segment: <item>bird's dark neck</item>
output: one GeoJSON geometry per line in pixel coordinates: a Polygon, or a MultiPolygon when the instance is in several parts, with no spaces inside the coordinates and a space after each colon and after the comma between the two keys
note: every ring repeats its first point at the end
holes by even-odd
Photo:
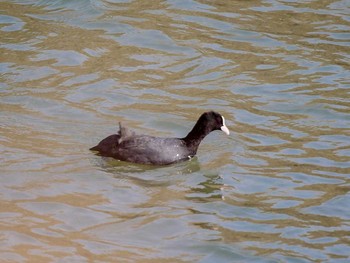
{"type": "Polygon", "coordinates": [[[183,140],[184,140],[187,146],[189,147],[196,153],[198,147],[201,142],[211,131],[205,126],[204,126],[199,122],[197,122],[195,126],[193,128],[183,140]]]}

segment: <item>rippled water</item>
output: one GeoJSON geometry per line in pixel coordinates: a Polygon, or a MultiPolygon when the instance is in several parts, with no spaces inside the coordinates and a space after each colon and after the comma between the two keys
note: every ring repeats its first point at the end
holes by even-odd
{"type": "Polygon", "coordinates": [[[350,111],[349,107],[350,69],[350,1],[120,1],[116,0],[74,1],[6,1],[0,2],[0,59],[1,168],[0,185],[0,256],[3,262],[288,262],[348,262],[350,253],[350,186],[350,111]],[[88,149],[106,136],[116,131],[118,121],[122,121],[138,132],[161,136],[185,136],[202,111],[216,110],[225,116],[232,135],[213,133],[204,140],[195,159],[189,162],[163,167],[148,167],[129,164],[93,155],[88,149]]]}

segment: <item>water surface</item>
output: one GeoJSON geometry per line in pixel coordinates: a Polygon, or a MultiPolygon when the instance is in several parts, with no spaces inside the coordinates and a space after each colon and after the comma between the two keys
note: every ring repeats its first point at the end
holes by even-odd
{"type": "Polygon", "coordinates": [[[347,262],[349,258],[350,210],[350,149],[349,118],[350,56],[350,7],[348,1],[121,1],[114,0],[74,1],[23,1],[0,2],[0,112],[1,116],[0,137],[1,152],[0,195],[0,256],[3,262],[240,262],[347,262]],[[208,110],[215,110],[224,115],[231,132],[230,137],[218,132],[210,134],[201,145],[197,157],[188,162],[164,167],[139,166],[93,155],[88,149],[106,136],[116,132],[119,120],[138,132],[161,136],[185,136],[201,113],[208,110]]]}

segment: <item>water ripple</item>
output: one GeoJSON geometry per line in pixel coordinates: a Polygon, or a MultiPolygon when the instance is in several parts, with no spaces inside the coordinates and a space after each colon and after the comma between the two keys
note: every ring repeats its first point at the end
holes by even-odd
{"type": "Polygon", "coordinates": [[[349,7],[346,1],[241,1],[224,3],[203,1],[168,1],[157,2],[105,0],[85,1],[27,1],[1,2],[0,23],[1,38],[0,83],[1,133],[0,214],[1,258],[6,261],[103,261],[107,262],[120,261],[242,262],[317,261],[346,262],[349,257],[349,172],[350,154],[348,89],[349,85],[349,7]],[[136,131],[161,136],[185,136],[201,113],[209,109],[217,110],[225,116],[232,135],[226,138],[220,133],[211,133],[201,145],[197,157],[188,162],[166,167],[139,166],[93,155],[87,149],[104,136],[117,132],[117,121],[122,121],[136,131]]]}

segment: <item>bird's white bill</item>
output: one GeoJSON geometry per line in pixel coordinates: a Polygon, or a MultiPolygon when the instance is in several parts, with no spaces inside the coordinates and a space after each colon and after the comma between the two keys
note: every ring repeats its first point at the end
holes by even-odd
{"type": "Polygon", "coordinates": [[[225,119],[222,115],[223,126],[221,126],[221,129],[225,134],[229,135],[230,132],[229,131],[225,123],[225,119]]]}

